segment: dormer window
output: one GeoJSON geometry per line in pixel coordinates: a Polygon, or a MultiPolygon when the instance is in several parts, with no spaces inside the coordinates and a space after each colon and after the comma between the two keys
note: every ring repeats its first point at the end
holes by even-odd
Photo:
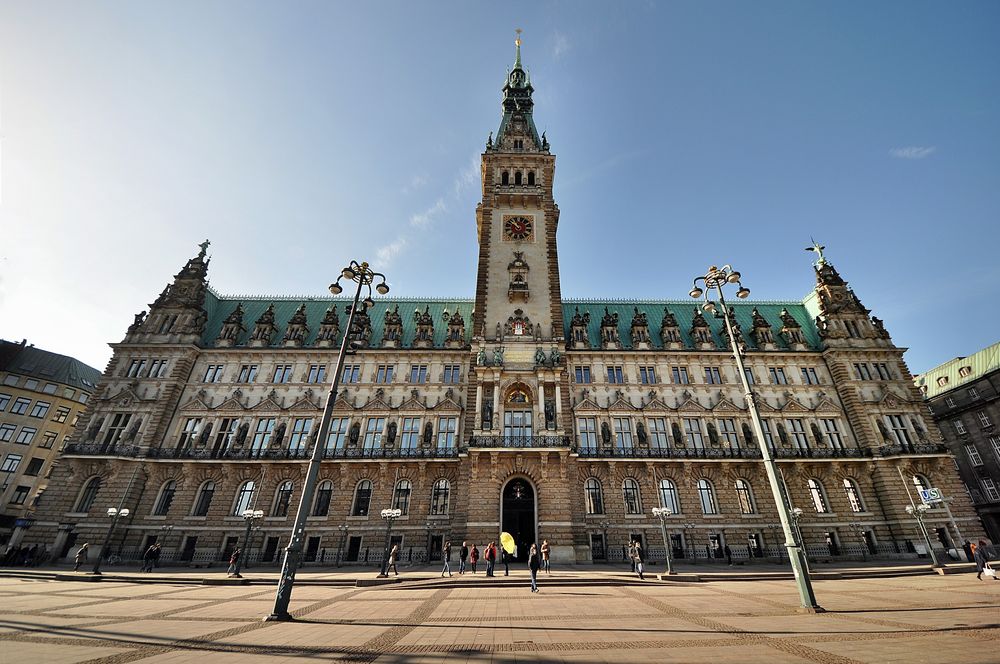
{"type": "Polygon", "coordinates": [[[969,376],[972,372],[972,368],[969,366],[964,366],[959,369],[959,373],[960,377],[965,377],[969,376]]]}
{"type": "Polygon", "coordinates": [[[937,379],[937,384],[939,387],[943,387],[947,385],[949,381],[948,377],[944,376],[937,379]]]}

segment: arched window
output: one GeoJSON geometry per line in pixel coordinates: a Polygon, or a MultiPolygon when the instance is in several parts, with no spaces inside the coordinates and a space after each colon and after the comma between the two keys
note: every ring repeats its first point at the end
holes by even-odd
{"type": "Polygon", "coordinates": [[[100,477],[93,477],[86,482],[77,501],[74,512],[81,513],[87,513],[91,508],[101,487],[102,482],[100,477]]]}
{"type": "Polygon", "coordinates": [[[844,478],[843,484],[852,512],[865,512],[865,507],[857,484],[852,478],[844,478]]]}
{"type": "Polygon", "coordinates": [[[808,480],[808,486],[812,502],[817,513],[827,513],[830,511],[828,502],[826,496],[825,489],[819,481],[812,478],[808,480]]]}
{"type": "Polygon", "coordinates": [[[623,483],[622,490],[626,514],[642,514],[641,500],[640,495],[640,490],[638,482],[632,478],[626,478],[623,483]]]}
{"type": "Polygon", "coordinates": [[[233,516],[241,516],[246,511],[250,509],[256,487],[254,480],[248,480],[242,484],[237,494],[233,510],[233,516]]]}
{"type": "Polygon", "coordinates": [[[158,516],[163,516],[168,513],[174,497],[176,489],[176,482],[173,480],[168,480],[161,488],[160,492],[154,507],[153,515],[158,516]]]}
{"type": "Polygon", "coordinates": [[[913,474],[912,479],[913,483],[917,490],[918,496],[921,490],[927,490],[933,487],[932,486],[928,478],[921,474],[913,474]]]}
{"type": "Polygon", "coordinates": [[[352,516],[368,516],[372,490],[372,484],[370,480],[362,480],[356,487],[352,510],[352,516]]]}
{"type": "Polygon", "coordinates": [[[756,513],[755,504],[751,485],[747,480],[740,478],[735,481],[735,485],[741,514],[752,514],[756,513]]]}
{"type": "Polygon", "coordinates": [[[527,175],[527,181],[528,185],[535,185],[535,172],[533,171],[529,171],[527,175]]]}
{"type": "Polygon", "coordinates": [[[408,514],[412,485],[410,480],[402,479],[395,485],[392,504],[394,509],[399,509],[404,516],[408,514]]]}
{"type": "Polygon", "coordinates": [[[661,507],[669,509],[673,514],[681,514],[681,507],[677,490],[673,481],[669,479],[661,479],[659,483],[659,490],[661,507]]]}
{"type": "Polygon", "coordinates": [[[702,479],[698,481],[697,486],[699,497],[703,514],[709,515],[718,514],[718,508],[714,488],[710,481],[706,479],[702,479]]]}
{"type": "Polygon", "coordinates": [[[192,516],[207,516],[214,494],[216,486],[214,481],[210,480],[203,483],[198,492],[192,516]]]}
{"type": "Polygon", "coordinates": [[[446,515],[448,512],[450,493],[450,484],[448,480],[442,478],[435,482],[432,488],[431,515],[446,515]]]}
{"type": "Polygon", "coordinates": [[[521,185],[522,183],[522,173],[521,171],[517,171],[515,172],[514,181],[515,179],[514,184],[517,185],[521,185]]]}
{"type": "Polygon", "coordinates": [[[509,183],[509,172],[505,171],[501,173],[501,184],[504,185],[508,185],[509,183]]]}
{"type": "Polygon", "coordinates": [[[324,480],[318,486],[312,513],[313,516],[323,517],[328,516],[331,501],[333,486],[332,480],[324,480]]]}
{"type": "Polygon", "coordinates": [[[595,478],[589,478],[585,483],[585,492],[586,508],[587,514],[604,514],[603,495],[602,487],[600,481],[595,478]]]}
{"type": "Polygon", "coordinates": [[[291,480],[286,480],[279,485],[276,492],[275,499],[272,511],[272,516],[279,517],[285,517],[287,516],[293,489],[293,484],[291,480]]]}

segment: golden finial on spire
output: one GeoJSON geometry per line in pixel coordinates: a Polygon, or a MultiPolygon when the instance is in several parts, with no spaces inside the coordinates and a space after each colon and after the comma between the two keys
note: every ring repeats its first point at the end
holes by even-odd
{"type": "Polygon", "coordinates": [[[516,30],[515,28],[516,36],[515,43],[518,48],[521,44],[520,34],[522,33],[522,29],[518,28],[516,30]]]}

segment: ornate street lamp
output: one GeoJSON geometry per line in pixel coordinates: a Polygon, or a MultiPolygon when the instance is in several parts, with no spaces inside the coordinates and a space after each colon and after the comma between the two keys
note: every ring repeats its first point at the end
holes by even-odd
{"type": "Polygon", "coordinates": [[[381,517],[385,520],[387,525],[382,563],[381,570],[378,577],[387,577],[388,565],[388,561],[390,550],[390,539],[392,523],[402,515],[401,509],[385,509],[381,511],[381,517]]]}
{"type": "Polygon", "coordinates": [[[111,507],[107,509],[107,516],[112,518],[101,546],[100,554],[98,555],[91,573],[95,575],[101,575],[102,573],[100,569],[102,562],[105,557],[106,549],[112,538],[114,530],[119,519],[127,517],[130,513],[129,508],[119,508],[111,507]]]}
{"type": "Polygon", "coordinates": [[[372,296],[373,283],[378,282],[373,288],[381,295],[388,294],[389,288],[382,273],[373,271],[366,262],[351,261],[334,283],[328,288],[333,295],[338,295],[344,291],[339,281],[354,281],[357,285],[352,304],[348,311],[348,318],[329,392],[327,396],[315,444],[308,464],[305,482],[293,525],[290,541],[286,549],[274,604],[271,614],[264,618],[268,621],[288,621],[293,619],[288,610],[296,572],[301,561],[306,520],[311,506],[321,464],[325,442],[329,434],[330,423],[346,355],[362,344],[351,340],[354,329],[354,322],[359,306],[368,309],[375,305],[372,296]],[[361,301],[362,291],[367,291],[366,297],[361,301]]]}
{"type": "Polygon", "coordinates": [[[798,543],[803,553],[803,558],[805,562],[806,571],[810,572],[809,563],[809,557],[807,548],[804,541],[800,525],[800,521],[804,513],[801,508],[796,507],[791,510],[790,515],[793,529],[798,543]]]}
{"type": "Polygon", "coordinates": [[[852,522],[847,524],[858,540],[861,547],[861,549],[863,560],[867,562],[867,542],[864,536],[864,527],[862,523],[858,522],[852,522]]]}
{"type": "Polygon", "coordinates": [[[717,297],[737,368],[737,374],[743,386],[755,436],[757,440],[784,534],[793,572],[799,592],[802,610],[810,612],[824,611],[817,603],[801,547],[795,542],[788,510],[778,478],[777,468],[766,442],[757,405],[758,397],[747,380],[743,359],[747,349],[744,341],[738,336],[734,327],[735,317],[730,311],[724,298],[723,287],[730,284],[739,286],[735,296],[743,300],[750,295],[750,290],[741,283],[742,274],[726,264],[721,268],[712,265],[706,274],[695,278],[689,295],[696,299],[704,296],[703,310],[713,314],[716,310],[716,303],[712,300],[713,290],[717,297]],[[704,289],[699,286],[699,281],[704,285],[704,289]]]}
{"type": "Polygon", "coordinates": [[[237,560],[235,570],[231,577],[238,578],[242,578],[240,572],[245,559],[249,556],[250,548],[249,546],[251,531],[255,523],[262,519],[264,515],[263,510],[251,510],[247,509],[241,515],[246,523],[246,529],[243,541],[243,550],[237,560]]]}
{"type": "Polygon", "coordinates": [[[672,568],[672,560],[669,540],[666,527],[666,519],[673,514],[669,508],[654,507],[652,511],[653,516],[659,519],[661,527],[661,532],[663,539],[665,548],[666,570],[665,575],[671,575],[675,574],[672,568]]]}
{"type": "Polygon", "coordinates": [[[905,509],[907,513],[914,517],[917,522],[923,537],[932,561],[932,566],[936,568],[942,567],[935,553],[927,530],[924,521],[925,514],[930,508],[927,504],[921,503],[916,505],[908,505],[905,509]]]}

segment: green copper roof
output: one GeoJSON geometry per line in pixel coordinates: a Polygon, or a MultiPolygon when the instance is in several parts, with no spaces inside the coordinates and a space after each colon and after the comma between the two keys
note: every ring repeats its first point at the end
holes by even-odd
{"type": "Polygon", "coordinates": [[[914,382],[928,399],[940,395],[965,384],[972,382],[989,373],[1000,369],[1000,341],[967,357],[958,357],[913,378],[914,382]]]}
{"type": "Polygon", "coordinates": [[[102,372],[71,357],[47,351],[30,346],[0,340],[0,370],[45,381],[71,386],[89,393],[93,392],[102,372]]]}
{"type": "MultiPolygon", "coordinates": [[[[618,313],[618,332],[623,348],[631,348],[631,325],[635,310],[646,314],[652,346],[656,348],[663,348],[659,333],[665,307],[675,316],[685,346],[694,348],[690,333],[695,310],[700,305],[698,300],[630,300],[563,300],[564,333],[570,339],[570,327],[577,308],[581,314],[589,312],[590,320],[588,331],[591,348],[601,348],[600,330],[601,322],[607,308],[610,313],[618,313]]],[[[820,340],[814,322],[802,301],[772,302],[741,302],[732,304],[735,310],[737,323],[741,326],[744,338],[751,348],[755,347],[751,334],[752,326],[752,311],[755,307],[771,326],[772,335],[778,348],[788,347],[779,333],[782,326],[780,313],[783,308],[800,324],[803,336],[810,347],[819,350],[820,340]]],[[[717,346],[722,349],[727,347],[720,334],[725,321],[706,314],[705,319],[711,329],[717,346]]]]}

